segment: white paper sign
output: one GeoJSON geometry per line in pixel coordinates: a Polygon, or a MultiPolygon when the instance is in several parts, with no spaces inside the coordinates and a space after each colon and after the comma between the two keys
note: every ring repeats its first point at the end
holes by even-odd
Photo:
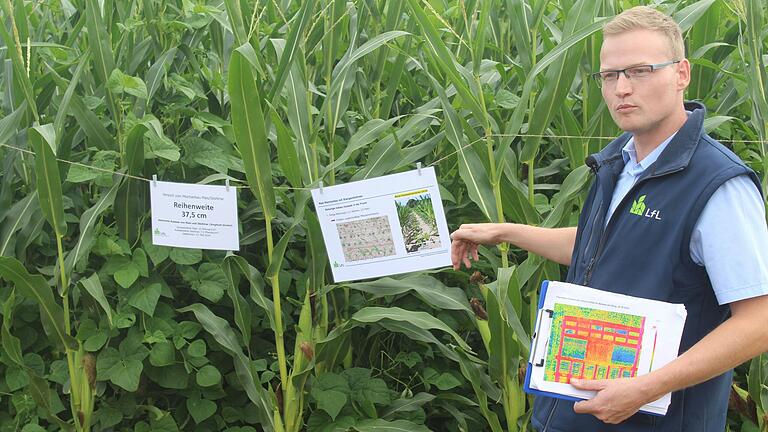
{"type": "Polygon", "coordinates": [[[321,227],[335,282],[370,278],[428,269],[450,265],[450,239],[434,169],[430,167],[417,170],[312,190],[312,194],[321,227]]]}
{"type": "Polygon", "coordinates": [[[153,244],[158,245],[202,249],[230,250],[235,251],[239,249],[238,221],[236,191],[235,187],[152,181],[150,186],[153,244]]]}

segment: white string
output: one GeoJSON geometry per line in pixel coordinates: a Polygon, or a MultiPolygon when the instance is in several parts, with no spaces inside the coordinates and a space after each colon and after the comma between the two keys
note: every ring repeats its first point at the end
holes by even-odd
{"type": "MultiPolygon", "coordinates": [[[[449,158],[469,147],[474,145],[489,137],[510,137],[533,138],[551,138],[584,139],[613,140],[617,137],[590,136],[568,135],[548,135],[526,134],[490,134],[467,144],[461,147],[457,150],[427,165],[427,167],[434,166],[440,162],[449,158]]],[[[145,178],[85,164],[58,158],[55,159],[59,162],[77,166],[102,172],[147,182],[151,182],[153,180],[145,178]]],[[[722,143],[755,143],[766,144],[768,141],[764,140],[717,140],[722,143]]],[[[313,187],[273,186],[273,189],[286,190],[313,190],[317,188],[313,187]]],[[[5,144],[0,144],[0,146],[36,156],[36,153],[32,151],[5,144]]],[[[249,188],[249,185],[230,185],[230,187],[241,189],[249,188]]],[[[229,180],[239,182],[241,180],[234,179],[229,180]]]]}

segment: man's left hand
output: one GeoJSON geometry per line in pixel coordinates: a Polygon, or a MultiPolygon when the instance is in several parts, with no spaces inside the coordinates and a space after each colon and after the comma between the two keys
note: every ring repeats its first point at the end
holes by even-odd
{"type": "Polygon", "coordinates": [[[571,379],[570,384],[579,390],[596,391],[596,395],[591,399],[574,403],[574,412],[593,415],[605,423],[612,424],[620,423],[634,414],[645,404],[656,399],[650,399],[645,388],[641,384],[637,378],[625,378],[621,379],[587,380],[571,379]]]}

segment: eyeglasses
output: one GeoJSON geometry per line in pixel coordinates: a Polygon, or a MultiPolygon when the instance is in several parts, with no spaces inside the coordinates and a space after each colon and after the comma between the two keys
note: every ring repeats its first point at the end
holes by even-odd
{"type": "Polygon", "coordinates": [[[642,79],[647,77],[654,71],[670,65],[679,63],[682,60],[674,60],[661,63],[632,66],[624,69],[616,70],[610,70],[593,73],[592,76],[600,88],[604,85],[614,85],[618,80],[620,73],[623,73],[626,78],[631,80],[638,79],[642,79]]]}

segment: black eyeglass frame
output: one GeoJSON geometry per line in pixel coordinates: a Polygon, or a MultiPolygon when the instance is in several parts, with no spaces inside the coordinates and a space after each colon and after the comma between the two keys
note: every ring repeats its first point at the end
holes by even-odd
{"type": "Polygon", "coordinates": [[[616,81],[618,81],[618,73],[623,73],[626,78],[630,80],[632,79],[628,72],[628,71],[632,69],[639,68],[650,67],[650,73],[670,65],[679,63],[683,60],[672,60],[666,62],[654,64],[650,64],[636,65],[628,67],[623,69],[615,70],[608,70],[596,72],[591,74],[593,78],[597,83],[600,88],[603,84],[603,74],[608,73],[616,73],[616,81]]]}

